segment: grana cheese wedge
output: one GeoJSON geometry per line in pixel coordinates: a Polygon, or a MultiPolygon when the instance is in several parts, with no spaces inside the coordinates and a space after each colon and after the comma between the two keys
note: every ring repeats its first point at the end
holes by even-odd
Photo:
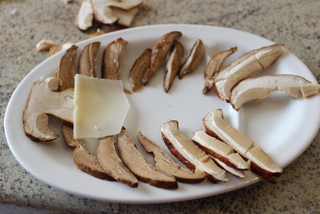
{"type": "Polygon", "coordinates": [[[120,132],[126,116],[129,110],[130,106],[123,90],[123,85],[121,80],[98,79],[99,78],[88,77],[77,74],[75,78],[74,100],[75,108],[73,117],[74,119],[74,138],[79,139],[98,138],[116,134],[120,132]]]}

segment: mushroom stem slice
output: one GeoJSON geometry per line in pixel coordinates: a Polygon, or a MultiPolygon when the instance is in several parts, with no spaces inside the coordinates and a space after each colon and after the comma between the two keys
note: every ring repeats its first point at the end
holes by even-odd
{"type": "Polygon", "coordinates": [[[172,176],[170,176],[159,171],[152,165],[147,163],[140,151],[137,148],[135,143],[132,139],[128,134],[125,129],[121,129],[123,130],[118,134],[118,147],[120,156],[122,160],[130,170],[137,178],[143,182],[149,183],[150,185],[161,188],[170,189],[177,189],[178,185],[176,179],[172,176]]]}
{"type": "Polygon", "coordinates": [[[310,97],[319,93],[320,85],[318,84],[314,84],[300,76],[286,74],[288,75],[269,75],[251,78],[246,79],[242,81],[237,85],[236,85],[232,91],[231,98],[231,103],[234,109],[238,111],[243,104],[248,102],[261,100],[265,98],[275,91],[284,91],[291,95],[296,100],[299,96],[299,90],[304,97],[310,97]]]}
{"type": "Polygon", "coordinates": [[[61,129],[65,142],[67,145],[74,148],[73,153],[73,158],[75,163],[81,171],[91,175],[100,179],[104,179],[112,181],[114,181],[114,179],[107,174],[101,166],[98,161],[97,157],[90,154],[89,150],[86,148],[84,142],[81,140],[77,140],[73,138],[73,130],[69,127],[63,125],[61,129]]]}
{"type": "Polygon", "coordinates": [[[194,71],[199,64],[203,58],[205,54],[205,48],[203,43],[202,40],[198,39],[194,44],[193,46],[187,55],[182,64],[178,75],[180,79],[186,74],[191,72],[194,71]]]}
{"type": "Polygon", "coordinates": [[[114,41],[108,44],[104,52],[103,57],[102,73],[102,77],[106,79],[116,80],[120,80],[120,62],[121,58],[125,51],[126,46],[129,43],[121,38],[119,38],[114,41]]]}
{"type": "Polygon", "coordinates": [[[66,50],[65,54],[61,57],[58,69],[57,76],[60,80],[59,91],[62,91],[68,88],[73,88],[74,86],[74,80],[76,63],[75,61],[78,47],[76,45],[72,45],[69,49],[66,50]]]}
{"type": "Polygon", "coordinates": [[[132,90],[134,92],[140,91],[143,86],[142,79],[144,74],[149,67],[150,65],[151,53],[151,49],[148,48],[144,50],[144,51],[140,56],[135,62],[133,66],[130,71],[129,75],[129,79],[132,90]]]}
{"type": "Polygon", "coordinates": [[[205,174],[201,172],[199,173],[194,173],[185,169],[180,165],[177,163],[155,143],[146,137],[140,132],[139,132],[137,137],[144,148],[148,153],[152,153],[154,157],[155,166],[158,170],[170,175],[174,176],[178,181],[186,183],[197,183],[203,181],[205,178],[205,174]]]}
{"type": "Polygon", "coordinates": [[[272,65],[280,56],[284,51],[281,44],[272,45],[253,50],[243,55],[226,67],[219,72],[214,79],[215,85],[215,91],[221,100],[228,102],[230,101],[231,91],[234,86],[247,77],[251,74],[259,70],[265,69],[272,65]]]}
{"type": "Polygon", "coordinates": [[[70,88],[60,92],[56,92],[59,86],[60,79],[53,77],[45,79],[46,80],[41,79],[35,82],[34,83],[31,89],[28,97],[27,102],[23,111],[23,125],[25,133],[29,138],[35,141],[50,141],[55,139],[59,136],[50,130],[48,126],[49,119],[47,115],[51,115],[67,123],[72,124],[73,122],[73,117],[74,105],[73,101],[74,93],[72,88],[70,88]]]}
{"type": "Polygon", "coordinates": [[[227,165],[236,169],[242,170],[246,170],[250,168],[250,164],[244,160],[243,159],[238,153],[234,153],[234,152],[233,148],[224,142],[221,141],[209,135],[203,130],[197,130],[199,131],[195,131],[192,140],[201,148],[213,157],[214,157],[222,162],[227,165]],[[236,155],[238,155],[238,158],[235,158],[236,155]]]}
{"type": "Polygon", "coordinates": [[[80,55],[79,62],[79,74],[90,77],[97,77],[96,70],[97,66],[96,65],[97,58],[96,57],[98,51],[101,43],[99,42],[94,42],[85,46],[80,55]]]}
{"type": "Polygon", "coordinates": [[[237,51],[237,47],[233,47],[228,50],[223,51],[216,54],[211,58],[204,72],[205,83],[204,85],[203,94],[205,94],[210,91],[214,84],[214,79],[216,75],[217,75],[227,58],[236,51],[237,51]]]}
{"type": "Polygon", "coordinates": [[[142,80],[143,84],[146,85],[154,74],[157,72],[160,67],[165,61],[170,50],[173,44],[176,39],[182,36],[182,33],[178,31],[173,31],[164,35],[159,39],[157,41],[154,45],[152,49],[152,52],[150,64],[150,68],[147,69],[142,80]]]}
{"type": "Polygon", "coordinates": [[[166,71],[163,84],[164,89],[167,94],[172,85],[173,81],[180,69],[180,59],[183,57],[184,49],[180,42],[176,41],[175,41],[173,46],[170,52],[169,58],[166,65],[166,71]]]}
{"type": "Polygon", "coordinates": [[[210,156],[205,153],[205,151],[200,148],[196,145],[179,131],[178,121],[172,120],[161,125],[161,129],[162,137],[165,143],[172,154],[180,161],[190,169],[195,172],[203,172],[206,174],[206,178],[210,181],[214,183],[221,181],[225,182],[229,181],[226,175],[226,171],[217,166],[210,156]]]}
{"type": "Polygon", "coordinates": [[[116,180],[121,182],[129,186],[134,188],[138,186],[138,181],[135,176],[131,173],[127,167],[125,167],[122,161],[119,157],[116,151],[115,146],[115,140],[113,136],[105,136],[107,137],[99,138],[98,140],[97,153],[97,157],[100,164],[107,174],[112,177],[116,180]]]}
{"type": "Polygon", "coordinates": [[[93,23],[93,13],[92,4],[90,0],[83,0],[81,3],[76,19],[75,23],[77,27],[81,30],[85,30],[84,31],[91,27],[93,23]]]}

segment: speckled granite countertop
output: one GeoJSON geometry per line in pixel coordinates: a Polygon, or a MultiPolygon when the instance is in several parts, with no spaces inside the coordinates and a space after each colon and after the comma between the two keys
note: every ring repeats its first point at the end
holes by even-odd
{"type": "MultiPolygon", "coordinates": [[[[47,53],[35,51],[35,45],[44,38],[50,39],[59,44],[69,41],[77,42],[87,38],[87,34],[78,30],[73,23],[80,1],[75,1],[70,4],[66,4],[61,0],[54,1],[48,0],[37,1],[33,0],[13,1],[9,0],[0,0],[0,102],[1,127],[0,132],[0,193],[0,213],[320,213],[320,134],[318,134],[311,145],[301,156],[285,169],[285,173],[279,178],[277,185],[261,182],[240,190],[216,196],[184,202],[180,202],[165,204],[137,205],[110,203],[96,201],[71,195],[50,187],[34,177],[21,167],[12,154],[6,141],[3,125],[3,119],[7,104],[13,91],[26,74],[47,57],[47,53]]],[[[320,12],[320,1],[312,0],[271,0],[267,1],[249,0],[237,1],[213,0],[191,1],[175,0],[144,0],[144,4],[133,22],[132,26],[140,26],[157,24],[182,23],[229,27],[249,32],[283,44],[303,61],[320,81],[320,12]]]]}

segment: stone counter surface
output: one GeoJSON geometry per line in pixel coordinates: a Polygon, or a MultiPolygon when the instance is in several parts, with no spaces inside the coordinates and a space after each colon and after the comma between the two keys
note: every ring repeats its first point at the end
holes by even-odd
{"type": "MultiPolygon", "coordinates": [[[[74,25],[75,15],[78,9],[80,0],[66,5],[63,0],[0,0],[0,128],[0,213],[129,213],[229,213],[320,213],[320,132],[307,150],[291,164],[287,167],[275,186],[264,181],[242,189],[216,196],[189,201],[164,204],[135,205],[101,202],[74,196],[51,187],[38,180],[21,167],[12,154],[6,141],[3,125],[3,120],[6,108],[11,95],[19,83],[30,70],[47,58],[47,52],[36,52],[35,45],[44,38],[52,40],[58,44],[70,41],[77,42],[87,38],[88,34],[80,31],[74,25]]],[[[302,60],[320,81],[320,0],[243,0],[239,1],[229,0],[191,0],[187,1],[179,0],[144,0],[144,3],[131,26],[141,26],[157,24],[198,24],[234,28],[252,33],[282,44],[302,60]]]]}

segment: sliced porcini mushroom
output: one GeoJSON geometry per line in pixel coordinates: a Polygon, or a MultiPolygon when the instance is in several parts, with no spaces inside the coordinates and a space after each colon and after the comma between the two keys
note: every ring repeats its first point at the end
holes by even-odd
{"type": "Polygon", "coordinates": [[[228,165],[219,159],[214,157],[211,158],[222,168],[228,172],[233,175],[241,178],[245,178],[246,176],[246,175],[242,170],[236,169],[235,168],[228,165]]]}
{"type": "Polygon", "coordinates": [[[98,161],[97,157],[90,154],[89,150],[86,148],[84,142],[81,140],[77,140],[73,138],[73,131],[70,127],[63,125],[61,128],[65,143],[70,147],[74,148],[73,153],[73,158],[75,163],[80,170],[95,177],[100,179],[104,179],[112,181],[114,181],[114,179],[107,174],[101,166],[98,161]]]}
{"type": "Polygon", "coordinates": [[[223,118],[222,109],[211,110],[203,119],[203,122],[207,132],[209,135],[218,137],[231,146],[244,157],[250,160],[251,164],[250,169],[254,172],[271,183],[276,183],[272,175],[277,175],[282,173],[282,169],[276,165],[268,155],[259,147],[254,147],[254,143],[249,139],[243,135],[237,130],[227,123],[223,118]]]}
{"type": "Polygon", "coordinates": [[[105,49],[103,56],[102,73],[102,77],[106,79],[116,80],[120,80],[120,62],[121,58],[125,51],[126,45],[127,47],[128,42],[123,39],[121,37],[108,44],[106,48],[105,49]]]}
{"type": "Polygon", "coordinates": [[[129,27],[131,25],[132,21],[137,14],[139,10],[139,5],[128,10],[120,9],[122,8],[112,7],[112,11],[114,16],[118,17],[117,24],[122,26],[129,27]]]}
{"type": "Polygon", "coordinates": [[[79,64],[78,71],[79,69],[79,74],[90,77],[97,77],[96,70],[97,66],[96,63],[97,59],[96,56],[99,49],[101,43],[99,42],[94,42],[85,46],[82,51],[79,58],[79,64]]]}
{"type": "Polygon", "coordinates": [[[150,65],[151,53],[151,49],[148,48],[143,51],[143,52],[135,62],[131,69],[129,73],[129,79],[132,90],[134,92],[140,91],[143,86],[142,79],[144,75],[144,74],[149,67],[150,65]]]}
{"type": "Polygon", "coordinates": [[[51,56],[58,52],[62,50],[66,50],[70,48],[74,45],[76,44],[73,42],[66,42],[66,43],[59,45],[55,45],[51,47],[50,48],[48,54],[48,56],[51,56]]]}
{"type": "Polygon", "coordinates": [[[101,30],[99,27],[96,32],[89,35],[88,38],[88,39],[98,36],[112,32],[113,32],[124,29],[125,28],[118,28],[105,30],[101,30]]]}
{"type": "Polygon", "coordinates": [[[93,24],[93,12],[91,0],[83,0],[81,3],[80,7],[77,14],[75,23],[76,25],[79,29],[84,31],[91,27],[93,24]]]}
{"type": "Polygon", "coordinates": [[[153,186],[166,189],[177,189],[178,185],[176,179],[172,176],[170,176],[159,171],[151,164],[147,163],[140,151],[138,150],[136,145],[132,139],[128,134],[125,129],[121,129],[123,130],[118,134],[118,146],[119,154],[122,160],[125,164],[136,177],[143,182],[148,183],[153,186]]]}
{"type": "Polygon", "coordinates": [[[197,173],[192,172],[185,169],[179,164],[174,161],[167,153],[161,149],[162,148],[146,137],[140,132],[139,132],[137,136],[139,140],[139,141],[147,152],[153,154],[156,169],[170,175],[174,176],[177,180],[178,181],[186,183],[197,183],[202,181],[205,179],[205,175],[203,172],[197,173]]]}
{"type": "Polygon", "coordinates": [[[105,136],[107,137],[100,138],[98,139],[97,152],[97,157],[99,162],[101,166],[108,175],[114,178],[114,179],[127,185],[134,188],[138,186],[138,181],[136,178],[124,164],[117,154],[115,144],[115,140],[113,136],[105,136]]]}
{"type": "Polygon", "coordinates": [[[106,4],[106,1],[100,0],[92,0],[92,8],[94,16],[95,21],[99,22],[97,23],[107,24],[111,25],[115,23],[119,18],[115,16],[114,15],[112,11],[111,7],[106,4]]]}
{"type": "Polygon", "coordinates": [[[180,60],[183,56],[184,52],[184,48],[180,42],[176,41],[175,41],[169,54],[169,58],[166,65],[166,72],[164,78],[163,87],[166,93],[169,91],[172,85],[174,79],[178,73],[180,69],[180,60]]]}
{"type": "Polygon", "coordinates": [[[205,54],[205,48],[203,43],[202,40],[198,39],[194,44],[190,51],[189,51],[180,68],[179,74],[178,75],[180,79],[186,74],[191,72],[194,71],[199,64],[203,58],[205,54]]]}
{"type": "Polygon", "coordinates": [[[143,84],[146,85],[154,74],[157,72],[160,67],[165,61],[170,50],[176,39],[182,36],[182,33],[178,31],[173,31],[164,35],[159,39],[157,41],[154,45],[152,49],[152,52],[150,64],[150,68],[148,68],[142,80],[143,84]]]}
{"type": "Polygon", "coordinates": [[[249,163],[242,159],[242,158],[238,153],[234,153],[234,152],[233,148],[224,142],[221,141],[209,135],[203,130],[199,130],[194,132],[192,139],[198,146],[212,156],[229,166],[238,169],[242,170],[246,170],[250,168],[250,163],[249,163]],[[238,158],[234,157],[238,155],[238,158]]]}
{"type": "Polygon", "coordinates": [[[272,45],[253,50],[243,55],[233,62],[228,66],[221,70],[216,76],[214,80],[214,85],[215,91],[219,98],[224,101],[228,102],[230,101],[231,91],[233,87],[241,81],[246,78],[251,74],[257,71],[268,68],[270,66],[280,57],[284,50],[281,43],[272,45]]]}
{"type": "Polygon", "coordinates": [[[36,49],[38,52],[42,51],[46,51],[55,46],[54,42],[50,40],[42,39],[44,40],[39,41],[36,45],[36,49]]]}
{"type": "Polygon", "coordinates": [[[296,100],[299,96],[299,90],[304,97],[310,97],[315,95],[319,93],[320,85],[318,84],[314,84],[301,76],[285,74],[283,75],[269,75],[251,78],[246,79],[242,81],[237,85],[233,88],[231,95],[231,103],[235,110],[239,110],[239,109],[243,104],[248,102],[261,100],[265,98],[275,91],[284,91],[291,95],[296,100]]]}
{"type": "Polygon", "coordinates": [[[73,100],[74,94],[73,87],[60,92],[57,92],[59,86],[60,80],[54,77],[49,78],[45,79],[42,78],[34,83],[31,89],[28,97],[27,102],[23,111],[23,125],[25,134],[31,139],[35,141],[50,141],[56,139],[59,135],[50,130],[48,126],[49,119],[48,115],[51,115],[61,120],[66,123],[71,124],[73,123],[73,117],[74,105],[73,100]]]}
{"type": "Polygon", "coordinates": [[[204,126],[206,131],[210,136],[217,137],[223,141],[228,144],[235,150],[244,157],[246,157],[246,154],[249,149],[253,148],[254,144],[255,143],[243,135],[236,129],[226,122],[223,117],[223,113],[221,109],[214,109],[209,112],[203,119],[204,126]]]}
{"type": "Polygon", "coordinates": [[[187,167],[191,170],[196,173],[203,172],[206,174],[206,178],[210,181],[214,183],[221,181],[225,182],[229,181],[226,175],[226,171],[217,166],[211,157],[195,144],[188,138],[181,133],[178,126],[178,121],[174,120],[170,121],[162,124],[161,131],[162,137],[166,145],[172,154],[187,167]]]}
{"type": "Polygon", "coordinates": [[[204,72],[205,83],[204,84],[203,94],[205,94],[209,92],[213,86],[214,84],[214,79],[215,77],[221,69],[224,63],[228,57],[236,51],[237,51],[237,47],[233,47],[227,50],[223,51],[222,51],[212,56],[204,72]]]}
{"type": "Polygon", "coordinates": [[[142,4],[143,3],[142,0],[93,0],[91,1],[95,4],[99,4],[102,7],[114,7],[119,8],[125,10],[129,10],[142,4]]]}
{"type": "Polygon", "coordinates": [[[68,88],[73,88],[74,86],[74,80],[76,64],[76,59],[77,51],[78,47],[76,45],[72,45],[69,49],[66,50],[65,54],[61,57],[57,73],[57,78],[61,79],[60,80],[59,89],[57,90],[61,91],[64,90],[68,88]]]}

